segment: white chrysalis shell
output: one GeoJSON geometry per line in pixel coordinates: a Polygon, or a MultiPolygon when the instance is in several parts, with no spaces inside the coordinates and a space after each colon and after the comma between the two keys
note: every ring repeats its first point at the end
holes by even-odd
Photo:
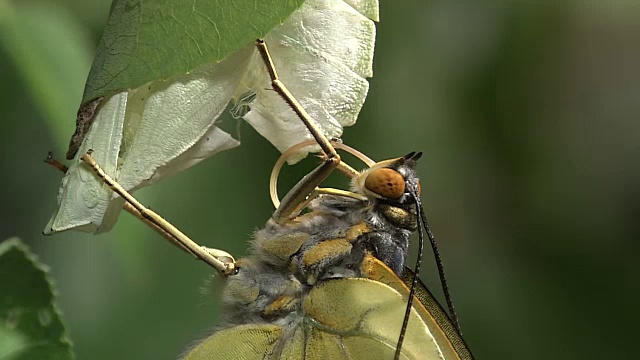
{"type": "MultiPolygon", "coordinates": [[[[250,111],[243,116],[257,131],[281,151],[310,137],[306,129],[297,117],[275,92],[269,90],[269,81],[265,68],[252,43],[218,63],[209,63],[190,72],[164,81],[154,81],[132,90],[120,92],[104,100],[85,139],[62,182],[58,197],[59,205],[45,229],[45,234],[72,229],[90,232],[102,232],[111,229],[124,202],[116,196],[81,163],[80,155],[93,148],[93,155],[104,170],[129,191],[154,183],[164,177],[179,172],[220,151],[238,146],[239,142],[215,126],[215,122],[230,101],[248,93],[256,94],[248,104],[250,111]]],[[[378,21],[378,0],[308,0],[283,23],[273,29],[265,38],[281,79],[329,137],[340,137],[343,127],[354,124],[368,92],[367,77],[371,77],[375,32],[374,21],[378,21]]]]}

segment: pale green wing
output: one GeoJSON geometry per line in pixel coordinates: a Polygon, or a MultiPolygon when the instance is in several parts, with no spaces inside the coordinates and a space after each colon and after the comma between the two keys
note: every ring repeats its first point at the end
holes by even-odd
{"type": "MultiPolygon", "coordinates": [[[[185,359],[303,359],[307,360],[334,359],[368,360],[377,359],[392,360],[402,323],[406,302],[402,295],[390,287],[382,283],[362,278],[346,278],[329,280],[313,288],[305,298],[303,308],[304,315],[292,321],[291,326],[279,327],[272,325],[243,325],[220,331],[208,338],[187,353],[185,359]]],[[[402,359],[442,360],[446,359],[426,324],[416,311],[412,311],[406,336],[402,351],[402,359]]]]}
{"type": "MultiPolygon", "coordinates": [[[[419,280],[417,286],[413,304],[413,308],[425,323],[442,351],[445,359],[473,360],[473,356],[462,337],[451,321],[446,313],[423,283],[419,280]]],[[[401,279],[388,267],[378,259],[370,255],[366,255],[361,265],[361,269],[367,278],[387,284],[404,296],[408,298],[413,277],[413,273],[411,269],[405,267],[405,276],[401,279]]]]}
{"type": "Polygon", "coordinates": [[[276,325],[244,325],[220,331],[211,336],[200,343],[192,349],[188,350],[184,360],[204,360],[219,359],[252,360],[260,360],[269,359],[269,354],[272,354],[282,335],[282,329],[276,325]]]}
{"type": "MultiPolygon", "coordinates": [[[[449,318],[447,314],[424,284],[419,279],[416,289],[415,297],[420,301],[413,306],[429,326],[440,344],[447,359],[453,359],[470,360],[475,359],[462,337],[449,318]]],[[[405,269],[406,273],[402,280],[409,287],[414,276],[411,269],[405,269]]],[[[407,297],[409,289],[406,288],[406,293],[407,297]]]]}
{"type": "MultiPolygon", "coordinates": [[[[304,308],[307,316],[314,321],[308,322],[312,334],[323,334],[320,336],[333,336],[340,339],[346,358],[365,359],[392,359],[395,351],[406,307],[406,300],[394,289],[380,282],[362,278],[352,278],[350,279],[338,279],[325,282],[313,289],[304,302],[304,308]]],[[[445,359],[439,347],[429,329],[417,312],[412,311],[402,351],[402,359],[445,359]]]]}

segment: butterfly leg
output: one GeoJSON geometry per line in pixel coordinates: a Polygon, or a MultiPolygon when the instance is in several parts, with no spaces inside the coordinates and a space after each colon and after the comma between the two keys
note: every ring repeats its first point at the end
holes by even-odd
{"type": "Polygon", "coordinates": [[[104,171],[91,155],[91,150],[81,156],[81,158],[85,163],[89,165],[95,174],[116,193],[122,197],[135,211],[129,211],[151,226],[179,247],[200,259],[216,269],[224,275],[230,275],[234,273],[235,261],[232,256],[227,253],[220,250],[210,249],[200,246],[158,214],[147,208],[142,204],[104,171]]]}
{"type": "MultiPolygon", "coordinates": [[[[185,247],[169,234],[165,232],[159,227],[149,220],[144,217],[135,207],[126,201],[123,207],[125,211],[129,212],[133,216],[142,221],[156,231],[170,242],[175,245],[179,247],[186,252],[192,255],[198,257],[192,253],[185,247]]],[[[52,152],[49,152],[47,157],[44,162],[52,166],[57,169],[63,173],[65,173],[68,171],[68,167],[56,159],[54,157],[52,152]]]]}
{"type": "Polygon", "coordinates": [[[284,100],[300,118],[322,150],[324,156],[323,163],[316,168],[300,180],[287,194],[282,200],[272,217],[278,223],[284,222],[292,216],[295,216],[300,209],[300,207],[321,183],[338,167],[341,162],[340,156],[336,151],[330,140],[324,135],[322,131],[287,88],[279,79],[274,64],[264,40],[258,39],[256,44],[260,54],[263,59],[270,77],[272,87],[284,100]]]}

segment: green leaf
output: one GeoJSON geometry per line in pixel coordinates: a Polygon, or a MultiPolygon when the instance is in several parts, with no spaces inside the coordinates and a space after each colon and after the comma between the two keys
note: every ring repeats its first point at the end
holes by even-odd
{"type": "Polygon", "coordinates": [[[0,301],[0,359],[4,360],[25,359],[54,360],[73,359],[72,346],[60,317],[60,313],[54,302],[55,296],[55,291],[49,278],[47,267],[39,262],[34,254],[29,251],[28,247],[17,238],[11,238],[0,243],[0,301]]]}
{"type": "Polygon", "coordinates": [[[179,74],[184,74],[206,63],[219,61],[257,38],[262,37],[273,27],[281,23],[302,4],[304,0],[223,0],[215,1],[171,0],[114,0],[109,20],[101,41],[86,85],[82,103],[125,89],[132,89],[154,80],[164,80],[179,74]]]}

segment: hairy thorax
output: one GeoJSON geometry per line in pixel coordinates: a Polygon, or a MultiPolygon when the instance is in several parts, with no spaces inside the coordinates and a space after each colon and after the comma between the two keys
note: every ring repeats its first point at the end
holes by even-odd
{"type": "Polygon", "coordinates": [[[309,212],[280,224],[270,219],[264,228],[256,232],[250,257],[238,260],[239,273],[228,278],[223,300],[228,306],[226,326],[253,323],[267,323],[287,327],[297,324],[305,317],[302,308],[303,300],[310,290],[319,283],[333,279],[362,277],[361,264],[366,253],[379,259],[393,270],[396,274],[401,275],[407,255],[410,234],[416,229],[416,215],[413,209],[393,206],[380,202],[372,203],[336,196],[325,195],[311,202],[308,207],[309,212]]]}

